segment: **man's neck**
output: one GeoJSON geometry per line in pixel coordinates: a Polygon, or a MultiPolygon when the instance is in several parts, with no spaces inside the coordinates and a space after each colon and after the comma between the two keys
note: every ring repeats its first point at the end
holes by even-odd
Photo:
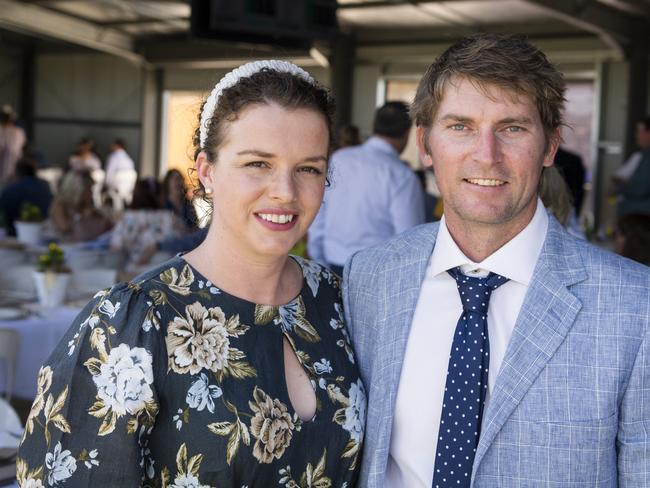
{"type": "Polygon", "coordinates": [[[530,222],[534,216],[535,208],[533,206],[533,212],[528,219],[523,221],[520,225],[504,226],[497,226],[493,224],[488,224],[474,223],[470,226],[465,222],[458,221],[452,217],[445,219],[446,225],[452,238],[462,253],[475,263],[479,263],[483,261],[506,244],[521,232],[530,222]]]}

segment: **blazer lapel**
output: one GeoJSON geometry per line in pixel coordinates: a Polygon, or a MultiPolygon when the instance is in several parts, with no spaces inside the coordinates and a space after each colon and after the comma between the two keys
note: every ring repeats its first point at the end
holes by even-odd
{"type": "Polygon", "coordinates": [[[382,466],[373,466],[373,471],[384,472],[389,452],[396,396],[412,319],[419,296],[420,289],[437,236],[438,224],[432,224],[422,228],[425,232],[411,232],[404,236],[403,240],[395,241],[395,254],[387,259],[383,286],[386,294],[386,306],[390,305],[389,309],[384,310],[377,351],[379,359],[376,366],[379,370],[377,381],[385,391],[384,401],[377,418],[382,419],[382,423],[375,427],[379,428],[375,462],[382,466]]]}
{"type": "Polygon", "coordinates": [[[498,374],[494,390],[483,419],[482,429],[473,468],[473,478],[482,460],[497,434],[566,337],[576,318],[582,304],[569,290],[569,286],[585,279],[587,275],[584,266],[572,240],[556,220],[551,216],[546,239],[528,291],[520,312],[500,370],[498,374]]]}

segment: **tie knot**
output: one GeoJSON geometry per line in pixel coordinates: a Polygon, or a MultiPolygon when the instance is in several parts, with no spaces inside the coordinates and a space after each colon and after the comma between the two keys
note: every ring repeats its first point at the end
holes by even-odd
{"type": "Polygon", "coordinates": [[[491,273],[486,277],[482,278],[478,277],[473,277],[465,275],[461,272],[459,267],[448,270],[448,273],[456,280],[463,309],[465,311],[469,313],[479,313],[485,315],[487,312],[489,301],[492,291],[508,281],[508,279],[495,273],[491,273]]]}

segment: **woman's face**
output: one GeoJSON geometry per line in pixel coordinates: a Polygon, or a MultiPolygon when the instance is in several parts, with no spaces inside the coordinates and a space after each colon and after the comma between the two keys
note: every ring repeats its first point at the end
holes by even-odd
{"type": "Polygon", "coordinates": [[[326,120],[322,114],[308,109],[289,110],[272,103],[251,105],[242,110],[235,121],[226,126],[224,142],[218,150],[217,161],[213,164],[208,163],[202,152],[197,159],[198,172],[205,187],[212,189],[213,216],[211,225],[216,227],[217,232],[236,252],[257,256],[284,256],[306,232],[317,213],[322,201],[326,179],[329,136],[326,120]]]}

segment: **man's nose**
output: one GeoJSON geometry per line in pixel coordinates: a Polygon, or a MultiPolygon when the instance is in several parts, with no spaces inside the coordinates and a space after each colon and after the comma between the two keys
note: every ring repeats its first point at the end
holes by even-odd
{"type": "Polygon", "coordinates": [[[500,161],[501,145],[497,135],[491,130],[484,130],[479,132],[475,142],[474,152],[473,156],[476,161],[483,164],[493,164],[500,161]]]}

